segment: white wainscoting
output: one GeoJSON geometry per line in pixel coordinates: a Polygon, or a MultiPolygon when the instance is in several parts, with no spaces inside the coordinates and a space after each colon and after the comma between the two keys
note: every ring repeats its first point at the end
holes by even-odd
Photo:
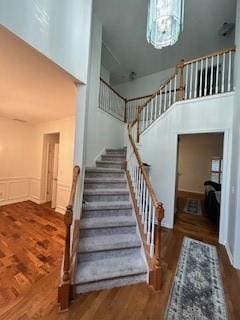
{"type": "Polygon", "coordinates": [[[70,195],[71,187],[70,185],[67,185],[59,181],[58,180],[57,189],[57,202],[55,211],[56,211],[62,214],[65,214],[67,204],[68,204],[69,199],[70,195]]]}
{"type": "MultiPolygon", "coordinates": [[[[29,200],[40,205],[42,202],[40,198],[41,182],[41,178],[31,177],[7,177],[5,178],[0,178],[0,206],[6,205],[10,204],[29,200]]],[[[60,213],[65,214],[67,204],[68,204],[70,194],[71,186],[65,184],[61,182],[58,182],[57,189],[57,202],[55,211],[60,213]]]]}
{"type": "Polygon", "coordinates": [[[40,178],[36,178],[32,177],[30,178],[29,179],[30,186],[29,193],[29,197],[31,201],[37,203],[37,204],[41,204],[40,196],[41,182],[40,178]]]}
{"type": "Polygon", "coordinates": [[[0,178],[0,205],[5,205],[18,202],[25,201],[29,199],[30,183],[30,181],[28,177],[9,177],[5,178],[0,178]]]}

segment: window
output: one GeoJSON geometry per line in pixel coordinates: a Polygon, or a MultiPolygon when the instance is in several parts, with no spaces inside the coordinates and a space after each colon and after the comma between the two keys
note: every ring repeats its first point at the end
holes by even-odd
{"type": "Polygon", "coordinates": [[[218,183],[222,183],[222,177],[223,161],[221,158],[215,158],[211,160],[211,181],[218,183]]]}

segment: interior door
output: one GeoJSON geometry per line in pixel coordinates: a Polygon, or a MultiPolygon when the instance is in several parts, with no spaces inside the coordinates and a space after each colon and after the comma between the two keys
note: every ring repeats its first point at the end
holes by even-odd
{"type": "Polygon", "coordinates": [[[56,208],[57,190],[58,172],[58,164],[59,148],[59,144],[55,143],[54,146],[53,164],[53,168],[52,183],[52,193],[51,206],[52,208],[56,208]]]}
{"type": "Polygon", "coordinates": [[[52,197],[52,189],[53,171],[53,162],[54,148],[54,144],[49,143],[47,146],[47,185],[46,196],[46,200],[47,202],[51,201],[52,197]]]}

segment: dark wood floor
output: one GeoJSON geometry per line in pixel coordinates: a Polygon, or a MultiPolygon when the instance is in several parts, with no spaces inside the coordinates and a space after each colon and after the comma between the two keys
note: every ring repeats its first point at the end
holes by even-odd
{"type": "Polygon", "coordinates": [[[213,244],[217,244],[219,235],[218,236],[219,229],[217,225],[213,224],[206,214],[204,207],[204,195],[200,194],[185,192],[178,192],[177,203],[177,212],[175,218],[174,229],[179,231],[183,233],[188,236],[213,244]],[[187,198],[198,199],[201,201],[201,205],[202,215],[195,215],[184,212],[184,208],[186,203],[187,198]]]}
{"type": "MultiPolygon", "coordinates": [[[[174,230],[163,229],[162,238],[162,257],[164,273],[162,292],[156,293],[145,284],[134,285],[95,292],[87,294],[83,294],[76,299],[67,313],[59,313],[56,304],[56,297],[60,263],[62,254],[63,236],[63,228],[62,217],[51,212],[47,209],[28,202],[21,204],[2,207],[0,218],[0,232],[5,234],[1,239],[1,250],[4,256],[0,256],[1,271],[0,294],[0,320],[32,320],[36,319],[53,320],[109,320],[113,319],[120,320],[130,319],[139,320],[148,320],[163,319],[164,313],[176,268],[183,238],[186,234],[200,240],[209,242],[209,236],[202,227],[191,225],[191,232],[185,230],[187,221],[177,220],[174,230]],[[28,286],[25,287],[25,282],[20,282],[14,286],[14,273],[11,266],[14,262],[10,259],[8,264],[2,265],[5,257],[18,256],[21,260],[21,253],[29,250],[31,253],[23,263],[27,268],[28,272],[15,267],[15,275],[22,272],[28,280],[28,286]],[[14,297],[6,294],[10,289],[17,287],[19,293],[14,297]],[[50,262],[42,262],[42,259],[36,258],[39,254],[49,258],[50,262]],[[46,249],[37,243],[49,243],[46,249]],[[16,239],[12,237],[13,232],[21,236],[16,239]],[[2,247],[11,248],[3,251],[2,247]]],[[[240,320],[240,313],[239,293],[240,289],[240,273],[230,266],[224,247],[217,245],[226,298],[228,306],[230,320],[240,320]]]]}

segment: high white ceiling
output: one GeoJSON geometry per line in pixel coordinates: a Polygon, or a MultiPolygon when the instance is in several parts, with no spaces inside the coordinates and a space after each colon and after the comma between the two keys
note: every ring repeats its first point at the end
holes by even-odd
{"type": "Polygon", "coordinates": [[[18,119],[28,123],[33,124],[70,117],[75,115],[75,108],[76,88],[74,84],[74,79],[56,65],[27,44],[4,28],[0,26],[0,63],[1,67],[0,78],[0,117],[11,119],[18,119]]]}
{"type": "Polygon", "coordinates": [[[129,73],[133,71],[140,77],[172,67],[182,58],[187,59],[206,54],[220,49],[229,47],[234,44],[234,33],[228,38],[219,37],[218,31],[224,22],[235,22],[235,16],[236,0],[185,0],[185,8],[184,31],[180,36],[179,41],[174,46],[158,50],[153,48],[146,40],[147,5],[149,0],[94,0],[94,11],[103,25],[103,40],[104,44],[102,52],[102,63],[111,73],[111,83],[116,84],[127,81],[129,73]]]}

